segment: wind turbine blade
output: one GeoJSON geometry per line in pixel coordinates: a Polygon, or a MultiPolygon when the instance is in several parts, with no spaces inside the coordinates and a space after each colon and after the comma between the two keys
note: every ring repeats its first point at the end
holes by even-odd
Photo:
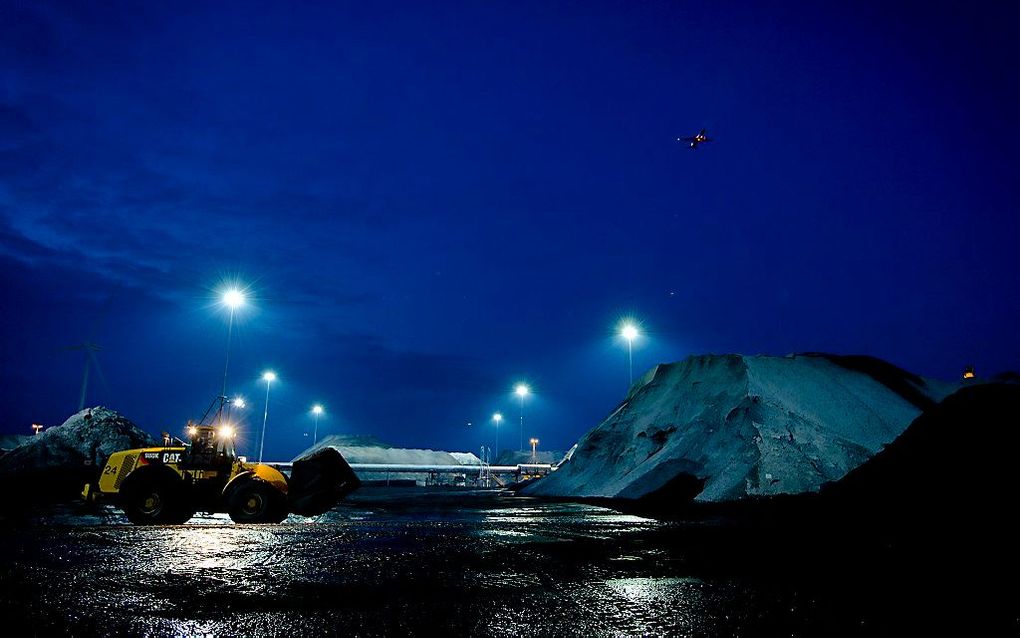
{"type": "Polygon", "coordinates": [[[92,323],[90,329],[88,339],[90,343],[97,335],[99,330],[103,325],[111,307],[114,295],[110,294],[101,304],[99,310],[92,323]]]}
{"type": "Polygon", "coordinates": [[[108,394],[110,389],[97,358],[95,355],[93,350],[88,350],[88,356],[92,363],[96,371],[104,388],[108,394]]]}
{"type": "Polygon", "coordinates": [[[79,412],[84,409],[84,405],[86,400],[89,371],[90,366],[88,357],[86,357],[80,395],[79,407],[78,410],[79,412]]]}

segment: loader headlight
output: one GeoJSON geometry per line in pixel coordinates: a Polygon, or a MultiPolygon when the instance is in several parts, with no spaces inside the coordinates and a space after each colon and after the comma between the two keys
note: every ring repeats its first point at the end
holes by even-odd
{"type": "Polygon", "coordinates": [[[197,429],[193,426],[189,426],[187,429],[187,433],[190,437],[194,437],[197,433],[197,429]]]}
{"type": "Polygon", "coordinates": [[[235,433],[233,427],[229,426],[224,426],[218,429],[218,433],[221,438],[232,438],[235,433]]]}

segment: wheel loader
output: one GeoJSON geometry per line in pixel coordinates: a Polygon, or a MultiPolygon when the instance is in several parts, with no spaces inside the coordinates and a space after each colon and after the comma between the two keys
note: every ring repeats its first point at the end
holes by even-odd
{"type": "Polygon", "coordinates": [[[270,465],[246,462],[235,453],[233,428],[226,425],[219,426],[188,424],[188,442],[164,436],[164,446],[120,451],[110,456],[96,481],[86,485],[82,494],[86,501],[110,500],[118,504],[132,523],[140,525],[159,524],[183,524],[198,512],[226,512],[235,523],[279,523],[290,513],[312,516],[328,511],[344,496],[358,487],[359,481],[342,455],[333,448],[326,448],[293,463],[290,478],[270,465]]]}

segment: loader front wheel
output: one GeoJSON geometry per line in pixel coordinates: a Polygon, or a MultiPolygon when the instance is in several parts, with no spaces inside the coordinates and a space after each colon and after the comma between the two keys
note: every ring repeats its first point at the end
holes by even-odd
{"type": "Polygon", "coordinates": [[[228,509],[231,519],[236,523],[244,524],[257,523],[280,523],[286,516],[286,496],[279,490],[265,481],[254,479],[249,479],[232,491],[229,498],[228,509]]]}
{"type": "Polygon", "coordinates": [[[185,509],[185,496],[183,488],[178,479],[160,475],[139,476],[137,480],[126,486],[122,493],[124,499],[123,508],[130,522],[137,525],[155,525],[178,524],[182,522],[182,513],[185,509]]]}

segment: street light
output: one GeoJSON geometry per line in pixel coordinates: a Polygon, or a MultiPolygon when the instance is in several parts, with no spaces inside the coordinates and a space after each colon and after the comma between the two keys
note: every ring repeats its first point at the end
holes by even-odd
{"type": "Polygon", "coordinates": [[[530,438],[530,442],[532,449],[532,461],[537,463],[537,446],[539,443],[539,439],[535,438],[530,438]]]}
{"type": "Polygon", "coordinates": [[[502,414],[497,412],[492,415],[492,420],[494,421],[496,429],[495,448],[495,456],[498,460],[498,448],[499,436],[498,438],[499,431],[499,427],[503,419],[502,414]]]}
{"type": "Polygon", "coordinates": [[[223,303],[233,310],[245,304],[245,297],[244,292],[236,288],[232,288],[225,291],[222,297],[223,303]]]}
{"type": "Polygon", "coordinates": [[[620,328],[620,335],[627,340],[628,346],[629,377],[630,385],[633,385],[633,341],[639,336],[639,332],[636,326],[632,323],[627,322],[620,328]]]}
{"type": "Polygon", "coordinates": [[[230,413],[231,409],[236,409],[241,410],[246,408],[246,403],[243,397],[239,396],[235,396],[230,402],[225,418],[228,420],[230,419],[230,413]]]}
{"type": "Polygon", "coordinates": [[[266,382],[267,388],[265,402],[264,419],[260,441],[259,462],[261,463],[263,459],[265,433],[268,416],[268,408],[269,394],[271,383],[277,379],[276,374],[271,371],[267,371],[262,375],[262,380],[266,382]]]}
{"type": "Polygon", "coordinates": [[[520,451],[523,451],[523,441],[524,399],[530,392],[529,387],[523,383],[519,383],[515,388],[514,392],[518,395],[520,402],[520,451]]]}
{"type": "Polygon", "coordinates": [[[317,429],[319,417],[323,414],[324,410],[321,404],[316,404],[312,407],[311,411],[314,416],[315,427],[314,432],[313,445],[317,444],[317,429]]]}
{"type": "Polygon", "coordinates": [[[228,331],[223,381],[221,397],[226,397],[227,375],[229,360],[232,331],[232,325],[235,311],[245,303],[245,293],[239,289],[235,287],[226,290],[222,293],[221,302],[230,309],[230,313],[228,323],[228,331]]]}

